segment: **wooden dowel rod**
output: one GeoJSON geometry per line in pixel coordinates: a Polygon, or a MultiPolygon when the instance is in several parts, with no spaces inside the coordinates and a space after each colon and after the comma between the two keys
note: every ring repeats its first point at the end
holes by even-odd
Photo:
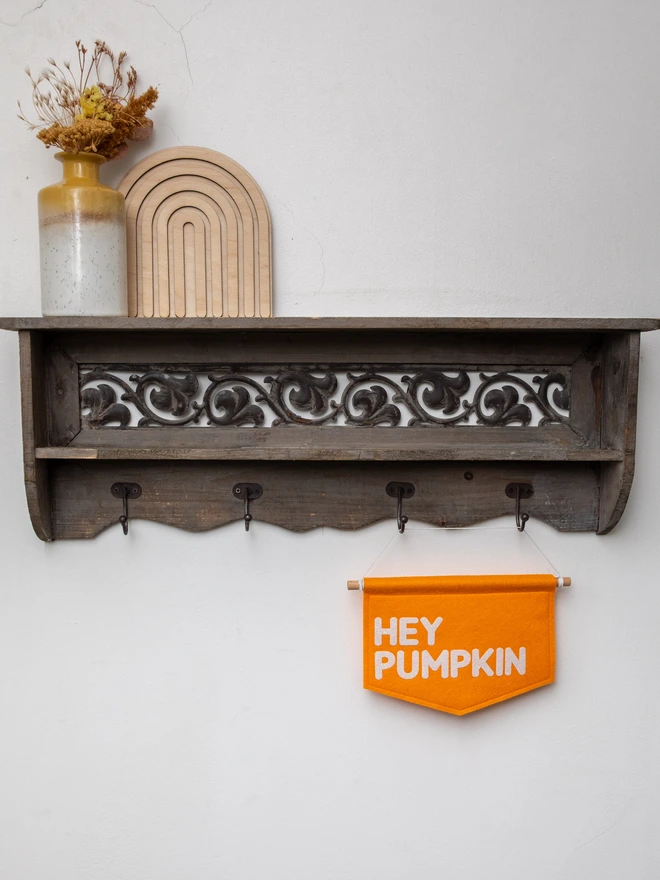
{"type": "MultiPolygon", "coordinates": [[[[557,577],[557,587],[567,587],[571,586],[572,582],[571,577],[557,577]]],[[[347,580],[347,590],[361,590],[361,580],[347,580]]]]}

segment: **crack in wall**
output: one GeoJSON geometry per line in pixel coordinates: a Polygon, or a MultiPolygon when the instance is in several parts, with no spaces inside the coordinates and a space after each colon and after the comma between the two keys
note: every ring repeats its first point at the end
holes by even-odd
{"type": "Polygon", "coordinates": [[[7,22],[0,18],[0,24],[11,27],[16,27],[20,26],[25,18],[31,15],[41,9],[45,5],[48,0],[43,0],[38,5],[27,11],[23,14],[17,22],[7,22]]]}
{"type": "Polygon", "coordinates": [[[172,126],[166,123],[159,119],[159,127],[165,127],[169,129],[175,137],[180,145],[184,146],[183,142],[172,126]]]}
{"type": "MultiPolygon", "coordinates": [[[[194,80],[191,72],[190,63],[187,46],[183,33],[184,29],[196,18],[207,10],[212,4],[214,0],[209,0],[204,7],[193,14],[180,28],[176,28],[162,12],[156,4],[145,2],[145,0],[134,0],[138,3],[143,6],[154,9],[155,11],[171,30],[175,32],[180,38],[184,53],[186,66],[191,83],[194,84],[194,80]]],[[[42,1],[47,3],[47,0],[42,1]]]]}

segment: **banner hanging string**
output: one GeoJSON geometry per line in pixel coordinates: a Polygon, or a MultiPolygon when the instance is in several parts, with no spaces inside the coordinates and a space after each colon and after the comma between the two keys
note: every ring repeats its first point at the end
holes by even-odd
{"type": "MultiPolygon", "coordinates": [[[[506,526],[493,527],[489,526],[470,526],[464,527],[460,526],[450,527],[445,526],[441,527],[427,526],[429,527],[420,527],[408,526],[406,532],[443,532],[460,531],[465,532],[478,531],[491,532],[499,531],[511,533],[515,530],[512,527],[506,526]]],[[[557,569],[552,562],[539,546],[527,529],[520,533],[527,538],[545,560],[550,568],[557,578],[559,586],[566,586],[570,585],[570,578],[561,578],[557,569]]],[[[368,577],[379,561],[397,538],[402,537],[396,532],[390,539],[369,567],[364,576],[368,577]]],[[[355,584],[355,581],[351,581],[350,584],[355,584]]]]}

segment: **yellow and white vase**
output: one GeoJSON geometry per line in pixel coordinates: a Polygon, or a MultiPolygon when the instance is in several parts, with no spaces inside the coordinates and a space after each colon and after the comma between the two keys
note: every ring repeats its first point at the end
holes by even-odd
{"type": "Polygon", "coordinates": [[[40,241],[42,308],[43,316],[125,316],[127,312],[127,283],[125,205],[123,195],[99,182],[99,167],[106,160],[97,154],[59,152],[55,157],[63,164],[63,177],[60,182],[43,189],[38,194],[40,241]]]}

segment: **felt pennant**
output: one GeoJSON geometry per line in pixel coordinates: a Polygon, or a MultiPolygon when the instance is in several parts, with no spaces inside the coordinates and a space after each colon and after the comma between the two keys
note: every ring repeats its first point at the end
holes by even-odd
{"type": "Polygon", "coordinates": [[[385,578],[364,578],[364,688],[456,715],[466,714],[550,683],[554,680],[555,654],[554,625],[554,603],[557,578],[551,575],[480,576],[385,578]]]}

